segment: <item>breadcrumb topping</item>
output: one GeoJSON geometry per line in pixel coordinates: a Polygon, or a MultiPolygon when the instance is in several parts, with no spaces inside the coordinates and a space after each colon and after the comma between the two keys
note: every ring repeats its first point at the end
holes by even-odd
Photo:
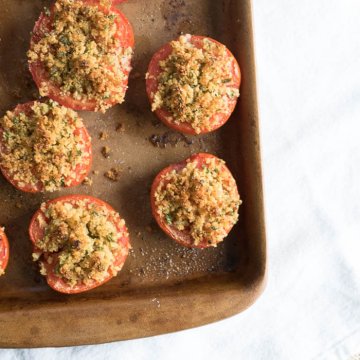
{"type": "MultiPolygon", "coordinates": [[[[123,103],[126,90],[125,84],[131,68],[130,63],[133,49],[121,47],[121,40],[118,35],[119,27],[117,14],[111,11],[110,1],[104,2],[102,8],[79,1],[73,0],[57,0],[53,9],[53,13],[45,16],[52,16],[52,26],[38,42],[32,42],[28,54],[29,63],[39,62],[44,66],[50,81],[60,88],[62,94],[70,96],[76,100],[96,101],[96,110],[104,111],[114,103],[123,103]]],[[[40,88],[40,95],[45,96],[49,95],[49,90],[45,83],[40,88]]]]}
{"type": "Polygon", "coordinates": [[[36,242],[38,251],[33,254],[34,262],[41,257],[42,252],[46,255],[40,261],[41,273],[46,275],[47,264],[56,263],[55,274],[63,279],[71,288],[80,283],[87,285],[94,281],[101,282],[110,274],[114,276],[120,271],[123,265],[116,262],[118,256],[128,255],[128,247],[122,244],[121,239],[128,235],[125,225],[125,221],[114,211],[110,210],[106,207],[84,199],[70,202],[60,201],[47,205],[43,203],[41,208],[45,215],[44,219],[40,218],[39,223],[43,230],[44,236],[36,242]],[[123,230],[119,231],[115,223],[123,230]]]}
{"type": "Polygon", "coordinates": [[[202,131],[211,129],[213,118],[216,114],[229,114],[229,102],[239,97],[239,91],[233,83],[233,63],[225,46],[217,43],[207,38],[203,38],[203,47],[199,48],[191,43],[191,35],[183,35],[177,40],[171,42],[172,52],[167,58],[159,63],[161,71],[157,79],[158,83],[157,92],[153,94],[152,111],[163,108],[172,115],[168,120],[178,124],[185,123],[191,125],[197,134],[202,131]]]}
{"type": "Polygon", "coordinates": [[[169,226],[174,227],[178,230],[189,232],[193,240],[193,245],[198,245],[205,241],[211,246],[215,246],[225,238],[228,232],[238,220],[238,211],[241,201],[237,189],[235,181],[229,171],[223,171],[224,162],[220,159],[208,158],[203,165],[199,169],[197,161],[189,161],[185,167],[179,171],[173,170],[165,175],[155,191],[155,204],[159,215],[169,226]]]}
{"type": "Polygon", "coordinates": [[[5,116],[0,119],[0,132],[2,148],[0,155],[0,165],[20,187],[25,186],[37,187],[44,191],[58,191],[61,187],[68,186],[86,171],[79,173],[77,167],[81,165],[84,170],[90,162],[90,157],[88,146],[80,135],[78,130],[84,126],[81,120],[75,112],[60,105],[50,99],[46,102],[34,102],[29,110],[19,111],[8,111],[5,116]]]}

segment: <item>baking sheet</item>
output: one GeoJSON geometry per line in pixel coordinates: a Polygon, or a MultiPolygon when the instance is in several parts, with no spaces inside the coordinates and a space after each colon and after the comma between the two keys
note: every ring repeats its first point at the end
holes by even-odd
{"type": "MultiPolygon", "coordinates": [[[[256,96],[254,60],[253,56],[250,1],[246,0],[151,0],[130,0],[120,7],[134,26],[136,48],[126,101],[103,114],[80,112],[93,139],[94,162],[91,175],[92,186],[85,185],[50,194],[22,194],[0,177],[0,223],[5,226],[11,246],[11,256],[6,275],[0,279],[0,346],[56,346],[102,342],[150,335],[177,330],[217,320],[242,310],[251,304],[260,293],[263,286],[266,262],[256,96]],[[31,216],[43,201],[63,195],[76,193],[88,194],[109,202],[126,220],[133,248],[122,272],[108,283],[90,292],[73,296],[58,294],[49,288],[31,260],[31,248],[27,230],[31,216]],[[167,128],[151,113],[145,90],[144,76],[153,53],[162,45],[182,33],[208,35],[226,44],[238,59],[242,72],[241,100],[233,116],[224,127],[212,134],[197,136],[183,136],[167,128]],[[226,240],[216,248],[203,250],[183,248],[165,236],[158,228],[151,216],[149,193],[152,181],[159,170],[171,163],[180,161],[192,154],[200,151],[212,153],[226,160],[238,183],[240,194],[244,202],[240,210],[240,220],[226,240]],[[113,182],[104,175],[111,169],[119,170],[119,179],[113,182]],[[107,159],[101,154],[104,146],[110,147],[110,155],[107,159]],[[100,139],[102,131],[108,135],[107,140],[100,139]],[[51,334],[51,329],[57,329],[57,335],[51,334]],[[19,330],[19,320],[23,325],[19,330]]],[[[0,114],[22,102],[35,99],[38,95],[27,68],[26,56],[31,30],[43,6],[50,5],[49,1],[1,0],[0,29],[0,114]]]]}

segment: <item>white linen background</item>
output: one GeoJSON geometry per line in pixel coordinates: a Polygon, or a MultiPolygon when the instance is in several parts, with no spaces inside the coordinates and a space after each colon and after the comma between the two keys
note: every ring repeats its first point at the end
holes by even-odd
{"type": "Polygon", "coordinates": [[[256,304],[243,313],[229,319],[199,328],[156,337],[101,345],[58,349],[0,350],[0,360],[25,359],[165,359],[230,359],[263,360],[349,359],[351,354],[360,353],[360,107],[360,0],[253,0],[259,98],[268,242],[269,276],[266,291],[256,304]]]}

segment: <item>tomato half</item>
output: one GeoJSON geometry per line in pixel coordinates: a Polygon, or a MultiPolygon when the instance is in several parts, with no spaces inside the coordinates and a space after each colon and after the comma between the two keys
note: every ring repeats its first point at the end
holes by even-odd
{"type": "MultiPolygon", "coordinates": [[[[46,279],[49,286],[53,289],[59,292],[69,294],[75,294],[90,290],[103,284],[110,280],[114,275],[109,272],[105,278],[100,282],[93,281],[92,283],[88,284],[79,283],[71,288],[64,280],[55,273],[55,269],[58,261],[54,260],[51,265],[44,261],[44,264],[47,272],[46,279]]],[[[29,228],[29,235],[33,245],[33,249],[34,253],[41,253],[42,251],[36,246],[36,242],[43,237],[44,231],[41,227],[39,221],[41,217],[44,221],[48,221],[43,211],[40,208],[33,216],[29,228]]],[[[66,196],[63,196],[47,202],[46,207],[55,202],[65,202],[75,203],[78,201],[87,200],[95,204],[106,207],[110,211],[115,211],[109,204],[97,198],[85,195],[70,195],[66,196]]],[[[118,242],[127,250],[125,254],[118,253],[114,265],[121,267],[123,266],[127,257],[130,246],[128,235],[123,235],[118,242]]],[[[111,218],[118,231],[125,234],[129,234],[125,225],[120,224],[119,219],[118,220],[111,218]]],[[[45,260],[49,254],[45,253],[43,255],[45,260]]]]}
{"type": "MultiPolygon", "coordinates": [[[[39,61],[29,63],[29,69],[38,88],[39,88],[45,83],[48,90],[48,97],[56,101],[62,105],[75,110],[80,110],[95,111],[97,104],[96,100],[92,99],[87,100],[83,99],[79,100],[63,93],[59,87],[50,80],[47,70],[40,61],[39,61]]],[[[134,47],[134,36],[132,27],[129,21],[122,12],[113,6],[109,8],[100,5],[99,0],[79,0],[86,5],[95,6],[107,14],[111,14],[116,16],[115,20],[118,28],[117,37],[120,41],[121,47],[125,48],[134,47]]],[[[32,34],[31,40],[31,44],[36,44],[52,29],[52,25],[54,14],[53,5],[50,10],[50,15],[48,16],[43,12],[41,13],[39,18],[35,24],[32,34]]],[[[122,85],[122,86],[126,92],[128,80],[129,70],[123,70],[126,77],[122,85]]],[[[112,101],[110,96],[108,103],[110,106],[115,105],[116,102],[112,101]]],[[[114,1],[113,4],[119,3],[119,1],[114,1]]],[[[130,64],[127,64],[126,68],[130,67],[130,64]]]]}
{"type": "MultiPolygon", "coordinates": [[[[153,55],[148,68],[148,75],[146,81],[146,90],[150,103],[152,104],[159,85],[157,79],[161,72],[160,62],[168,58],[172,52],[171,42],[169,42],[162,47],[153,55]]],[[[168,110],[162,108],[155,110],[155,113],[162,122],[169,127],[175,130],[186,134],[197,135],[193,127],[187,123],[183,123],[177,124],[170,120],[171,114],[168,110]]],[[[233,99],[228,101],[228,110],[224,113],[218,113],[213,116],[210,121],[212,125],[210,129],[204,129],[199,133],[207,133],[216,130],[227,122],[235,108],[238,99],[233,99]]],[[[226,50],[232,65],[232,82],[228,85],[239,90],[241,80],[241,74],[239,65],[233,54],[227,49],[226,50]]],[[[223,45],[212,38],[202,36],[192,35],[189,40],[196,48],[203,48],[203,42],[205,38],[219,45],[223,45]]]]}
{"type": "MultiPolygon", "coordinates": [[[[170,165],[159,172],[152,183],[150,199],[153,216],[162,230],[170,237],[181,245],[190,248],[205,248],[210,247],[207,239],[203,239],[198,245],[194,245],[189,230],[179,230],[175,227],[167,223],[158,213],[155,198],[155,194],[158,187],[166,185],[164,178],[167,174],[174,170],[177,172],[181,171],[186,166],[188,162],[196,162],[197,168],[201,169],[203,165],[205,165],[207,159],[215,159],[218,163],[221,169],[220,171],[228,173],[232,178],[232,174],[225,164],[223,164],[219,158],[211,154],[205,153],[197,153],[179,163],[170,165]]],[[[229,233],[232,227],[225,229],[227,234],[229,233]]]]}
{"type": "MultiPolygon", "coordinates": [[[[84,144],[84,152],[88,154],[89,158],[88,161],[84,161],[80,164],[78,164],[74,170],[75,174],[72,178],[70,184],[66,187],[72,187],[81,184],[89,172],[91,168],[92,162],[92,153],[91,138],[85,126],[76,129],[73,135],[79,136],[84,144]]],[[[21,191],[32,193],[40,192],[44,190],[44,185],[39,181],[36,185],[28,184],[20,184],[19,181],[14,179],[14,175],[7,169],[0,165],[0,169],[3,175],[9,183],[10,183],[16,188],[21,191]]],[[[25,113],[27,115],[31,114],[31,109],[34,103],[34,101],[23,104],[17,105],[13,111],[16,115],[21,113],[25,113]]],[[[0,128],[0,151],[5,152],[7,151],[6,147],[3,141],[3,129],[0,128]]]]}
{"type": "Polygon", "coordinates": [[[9,255],[9,244],[8,239],[6,235],[3,227],[0,227],[0,270],[2,270],[1,272],[5,271],[6,268],[8,263],[9,255]]]}

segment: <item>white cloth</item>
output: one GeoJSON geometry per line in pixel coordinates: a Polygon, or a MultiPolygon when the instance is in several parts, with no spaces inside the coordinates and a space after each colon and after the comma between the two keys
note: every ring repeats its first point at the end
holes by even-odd
{"type": "Polygon", "coordinates": [[[360,353],[360,0],[254,0],[255,31],[263,161],[269,257],[269,278],[266,292],[251,309],[230,319],[199,328],[162,336],[103,345],[61,349],[3,350],[0,354],[1,360],[20,359],[129,359],[133,360],[152,359],[218,359],[265,360],[349,359],[352,354],[360,353]]]}

